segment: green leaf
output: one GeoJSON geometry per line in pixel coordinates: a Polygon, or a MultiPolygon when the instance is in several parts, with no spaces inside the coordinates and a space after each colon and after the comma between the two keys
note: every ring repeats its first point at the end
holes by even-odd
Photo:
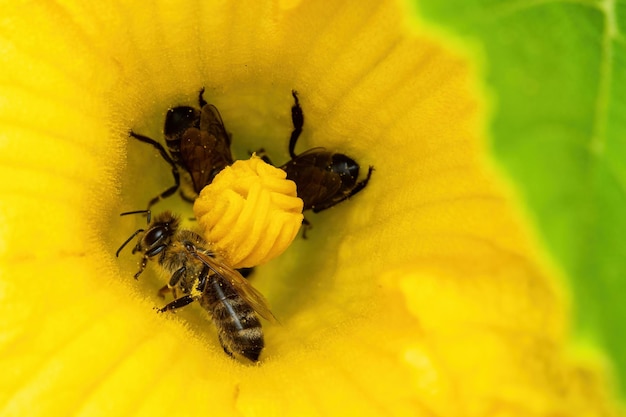
{"type": "Polygon", "coordinates": [[[626,301],[626,103],[626,43],[622,32],[626,27],[626,4],[613,1],[578,1],[574,2],[469,0],[446,1],[426,0],[419,2],[420,12],[433,23],[451,32],[483,59],[485,82],[492,95],[491,145],[494,156],[512,178],[550,252],[567,275],[574,301],[575,329],[579,340],[588,340],[602,347],[613,359],[618,379],[624,384],[626,380],[626,301]]]}

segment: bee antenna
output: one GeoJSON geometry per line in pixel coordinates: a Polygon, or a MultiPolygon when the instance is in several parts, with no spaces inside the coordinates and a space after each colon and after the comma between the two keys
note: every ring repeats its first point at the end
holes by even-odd
{"type": "MultiPolygon", "coordinates": [[[[143,230],[145,229],[139,229],[133,233],[118,249],[116,252],[116,257],[119,257],[119,254],[124,247],[138,234],[145,231],[143,230]]],[[[130,212],[128,213],[124,213],[127,214],[131,214],[130,212]]]]}
{"type": "Polygon", "coordinates": [[[150,223],[151,219],[151,211],[150,209],[146,209],[144,210],[140,210],[125,212],[121,213],[120,216],[130,215],[135,214],[143,214],[147,215],[147,222],[150,223]]]}

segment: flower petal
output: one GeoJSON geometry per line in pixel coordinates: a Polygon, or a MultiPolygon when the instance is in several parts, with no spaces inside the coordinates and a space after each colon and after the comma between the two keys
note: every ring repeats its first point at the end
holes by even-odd
{"type": "MultiPolygon", "coordinates": [[[[601,373],[567,352],[567,307],[504,189],[484,157],[484,105],[470,60],[421,27],[409,29],[404,10],[393,2],[367,3],[310,1],[301,3],[243,2],[162,2],[149,9],[143,5],[69,2],[2,5],[0,82],[3,86],[1,143],[3,158],[0,309],[4,319],[0,334],[4,373],[0,377],[0,403],[8,415],[228,415],[232,414],[363,415],[501,414],[596,415],[611,411],[601,373]],[[239,157],[261,146],[285,159],[290,127],[291,89],[297,89],[306,117],[300,149],[319,145],[345,153],[376,169],[367,188],[349,201],[311,218],[314,227],[307,240],[298,239],[284,255],[258,269],[255,282],[271,302],[282,326],[265,326],[267,345],[260,366],[246,366],[227,357],[221,350],[204,311],[193,305],[175,315],[158,316],[151,308],[164,302],[155,295],[163,280],[147,274],[137,283],[130,278],[136,262],[125,251],[119,264],[111,254],[133,230],[133,219],[116,217],[121,210],[143,208],[148,200],[173,182],[170,172],[152,149],[126,139],[129,128],[158,139],[166,107],[191,103],[202,85],[223,116],[239,157]],[[122,171],[126,145],[129,169],[122,171]]],[[[184,203],[170,199],[177,212],[191,211],[184,203]]]]}

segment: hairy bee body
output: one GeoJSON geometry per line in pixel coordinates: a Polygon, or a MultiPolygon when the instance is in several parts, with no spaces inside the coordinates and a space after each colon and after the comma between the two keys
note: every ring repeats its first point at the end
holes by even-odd
{"type": "Polygon", "coordinates": [[[261,323],[257,312],[265,317],[273,317],[262,296],[235,270],[229,267],[220,256],[210,250],[204,238],[191,230],[179,230],[179,219],[170,212],[164,212],[155,217],[144,232],[141,228],[119,248],[118,252],[135,236],[139,237],[132,253],[141,252],[143,256],[140,268],[135,277],[141,274],[150,259],[165,274],[169,276],[169,282],[159,293],[173,292],[174,300],[160,309],[159,313],[177,309],[196,301],[208,312],[218,331],[219,340],[225,352],[230,355],[236,354],[256,362],[264,346],[264,340],[261,323]]]}
{"type": "Polygon", "coordinates": [[[288,178],[296,183],[298,195],[304,202],[304,211],[311,210],[315,213],[325,210],[349,198],[365,188],[374,169],[370,167],[366,178],[357,184],[357,179],[359,175],[359,165],[351,158],[343,154],[330,152],[322,148],[313,148],[295,156],[281,167],[286,173],[288,178]]]}
{"type": "Polygon", "coordinates": [[[199,299],[200,305],[209,312],[218,331],[218,338],[226,353],[236,352],[254,361],[257,360],[264,346],[264,341],[261,323],[254,309],[223,279],[213,273],[209,278],[204,291],[204,296],[199,299]]]}
{"type": "Polygon", "coordinates": [[[199,91],[198,101],[200,108],[181,106],[170,108],[165,116],[164,133],[167,150],[158,142],[148,137],[131,131],[130,136],[153,147],[158,150],[165,162],[170,165],[173,177],[175,183],[160,194],[149,201],[148,209],[162,199],[169,197],[179,190],[184,200],[193,201],[204,187],[209,184],[220,171],[234,162],[231,152],[231,140],[217,108],[209,103],[203,98],[204,88],[199,91]]]}
{"type": "Polygon", "coordinates": [[[344,154],[329,151],[321,147],[310,149],[300,154],[295,154],[295,146],[304,126],[304,115],[296,91],[292,91],[294,102],[292,109],[292,120],[294,128],[291,134],[288,150],[291,160],[279,167],[287,173],[287,178],[295,182],[298,190],[298,196],[304,201],[304,210],[310,209],[316,213],[327,209],[353,196],[365,188],[368,183],[374,169],[370,166],[366,178],[361,181],[357,182],[359,176],[360,166],[355,160],[344,154]]]}
{"type": "MultiPolygon", "coordinates": [[[[299,102],[297,92],[292,90],[294,104],[291,108],[293,128],[289,142],[288,149],[291,159],[278,167],[286,172],[286,178],[295,182],[298,197],[302,199],[304,204],[303,211],[310,210],[317,213],[332,207],[354,196],[366,187],[375,168],[370,165],[366,177],[358,182],[360,165],[352,158],[344,154],[330,151],[322,147],[313,148],[299,154],[295,153],[296,144],[302,132],[304,123],[304,114],[299,102]]],[[[264,149],[259,149],[258,152],[266,162],[271,163],[270,159],[265,153],[264,149]]],[[[303,238],[310,224],[305,217],[304,221],[303,238]]]]}

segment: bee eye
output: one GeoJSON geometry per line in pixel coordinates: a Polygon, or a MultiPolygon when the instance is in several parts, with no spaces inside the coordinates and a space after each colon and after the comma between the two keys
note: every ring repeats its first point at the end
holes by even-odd
{"type": "Polygon", "coordinates": [[[168,110],[165,121],[164,132],[166,136],[175,135],[184,133],[187,129],[198,126],[200,118],[200,112],[192,107],[184,106],[180,106],[168,110]]]}
{"type": "Polygon", "coordinates": [[[332,157],[332,161],[329,167],[331,171],[336,173],[343,177],[349,177],[341,180],[346,184],[349,183],[354,185],[359,174],[359,166],[354,160],[347,156],[343,154],[334,154],[332,157]]]}
{"type": "Polygon", "coordinates": [[[150,247],[160,242],[167,234],[167,226],[157,226],[150,229],[145,235],[144,240],[149,247],[150,247]]]}

